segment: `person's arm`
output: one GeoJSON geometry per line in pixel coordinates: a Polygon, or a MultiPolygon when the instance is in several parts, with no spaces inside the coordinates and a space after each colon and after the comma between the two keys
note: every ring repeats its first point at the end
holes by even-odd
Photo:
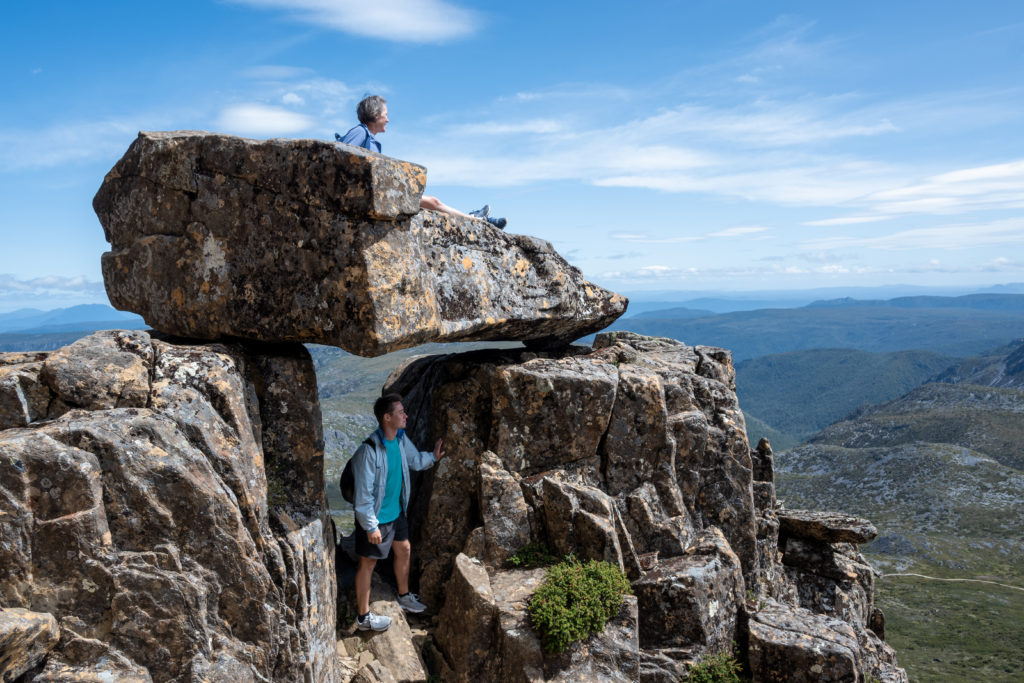
{"type": "Polygon", "coordinates": [[[369,534],[377,532],[379,526],[374,507],[374,493],[375,469],[373,461],[373,449],[365,443],[358,448],[353,456],[354,480],[354,506],[355,514],[360,526],[369,534]]]}
{"type": "Polygon", "coordinates": [[[444,452],[441,447],[443,440],[437,439],[434,452],[426,451],[419,451],[411,441],[408,436],[403,436],[406,443],[406,453],[408,453],[408,465],[411,470],[420,471],[428,469],[444,456],[444,452]]]}

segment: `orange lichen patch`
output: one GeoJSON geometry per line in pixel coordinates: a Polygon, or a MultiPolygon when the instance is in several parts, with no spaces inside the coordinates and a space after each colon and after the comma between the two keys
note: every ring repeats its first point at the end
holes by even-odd
{"type": "Polygon", "coordinates": [[[171,295],[171,299],[174,304],[175,305],[180,307],[185,305],[186,302],[185,297],[180,287],[172,290],[171,295]]]}
{"type": "Polygon", "coordinates": [[[514,266],[514,270],[520,277],[524,276],[529,268],[529,263],[524,259],[519,259],[514,266]]]}
{"type": "Polygon", "coordinates": [[[207,294],[210,290],[210,285],[209,281],[204,281],[201,285],[199,291],[203,294],[207,294]]]}
{"type": "Polygon", "coordinates": [[[473,265],[473,261],[469,256],[465,256],[462,260],[462,264],[465,269],[470,270],[473,265]]]}

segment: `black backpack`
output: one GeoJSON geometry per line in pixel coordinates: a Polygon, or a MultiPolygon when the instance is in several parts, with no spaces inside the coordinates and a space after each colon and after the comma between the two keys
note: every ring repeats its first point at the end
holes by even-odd
{"type": "MultiPolygon", "coordinates": [[[[340,487],[342,495],[345,501],[354,505],[354,489],[355,485],[354,476],[354,471],[352,465],[354,456],[347,461],[340,478],[340,487]]],[[[375,446],[372,439],[368,437],[362,443],[371,447],[375,446]]]]}

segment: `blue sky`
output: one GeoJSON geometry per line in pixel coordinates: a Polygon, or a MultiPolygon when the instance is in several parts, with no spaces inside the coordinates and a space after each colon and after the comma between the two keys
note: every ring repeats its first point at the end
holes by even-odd
{"type": "Polygon", "coordinates": [[[139,130],[199,129],[257,137],[331,137],[354,124],[354,105],[368,92],[387,97],[391,122],[381,138],[385,153],[427,166],[429,192],[466,211],[488,202],[513,230],[546,238],[590,279],[617,291],[789,289],[893,284],[978,286],[1024,281],[1024,2],[762,2],[699,1],[494,3],[433,0],[185,2],[18,3],[6,9],[0,40],[3,98],[0,107],[0,310],[104,300],[98,260],[107,246],[90,203],[96,188],[139,130]]]}

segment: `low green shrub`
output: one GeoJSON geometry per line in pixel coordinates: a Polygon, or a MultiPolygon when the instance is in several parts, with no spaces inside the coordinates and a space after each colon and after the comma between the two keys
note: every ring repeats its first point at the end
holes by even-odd
{"type": "Polygon", "coordinates": [[[547,546],[541,542],[531,542],[522,547],[512,556],[508,559],[509,565],[523,569],[549,566],[557,562],[557,557],[553,555],[547,546]]]}
{"type": "Polygon", "coordinates": [[[700,662],[691,667],[687,680],[691,683],[740,683],[742,679],[740,678],[741,666],[732,654],[726,651],[703,658],[700,662]]]}
{"type": "Polygon", "coordinates": [[[553,566],[549,569],[543,582],[531,598],[529,612],[532,622],[540,635],[544,649],[552,654],[562,652],[572,643],[602,631],[607,621],[618,612],[624,595],[630,592],[629,580],[618,567],[607,562],[592,560],[584,564],[570,558],[553,566]]]}

